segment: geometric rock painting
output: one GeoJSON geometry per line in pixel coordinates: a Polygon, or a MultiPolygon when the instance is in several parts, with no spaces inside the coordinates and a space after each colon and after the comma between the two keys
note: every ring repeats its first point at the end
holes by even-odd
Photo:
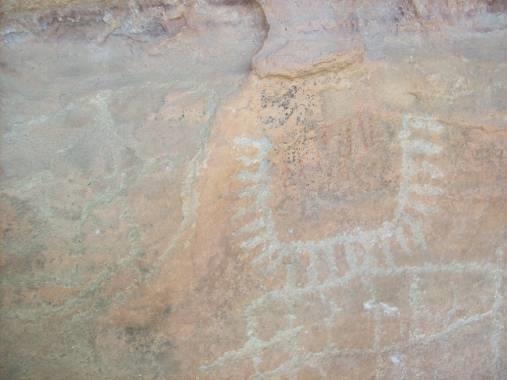
{"type": "Polygon", "coordinates": [[[127,0],[3,0],[0,7],[0,380],[288,380],[507,379],[506,227],[507,223],[507,4],[501,0],[127,0]]]}
{"type": "MultiPolygon", "coordinates": [[[[410,369],[413,364],[412,349],[422,346],[435,346],[460,331],[481,322],[501,320],[500,301],[494,297],[502,291],[503,250],[499,248],[488,264],[464,263],[434,264],[424,259],[428,254],[426,225],[439,216],[439,200],[445,197],[446,172],[438,164],[446,154],[446,127],[434,117],[405,114],[399,117],[366,110],[352,114],[352,119],[327,120],[318,101],[313,102],[314,96],[305,94],[304,84],[282,89],[280,96],[266,96],[261,90],[261,114],[252,137],[246,133],[234,138],[234,154],[240,168],[236,173],[238,207],[232,217],[236,228],[232,233],[241,251],[258,271],[284,279],[275,288],[267,291],[246,305],[242,313],[245,323],[244,344],[202,365],[200,370],[212,378],[219,377],[250,361],[252,379],[278,378],[410,378],[418,374],[410,369]],[[452,308],[445,316],[437,313],[430,295],[441,281],[462,281],[463,277],[475,279],[489,295],[465,313],[460,303],[468,297],[470,289],[448,294],[452,308]],[[404,257],[419,256],[422,264],[412,266],[404,257]],[[297,92],[312,101],[298,104],[297,92]],[[440,317],[439,326],[427,327],[440,317]]],[[[499,355],[498,341],[492,337],[485,343],[491,355],[499,355]]],[[[503,327],[497,323],[495,333],[500,334],[503,327]]]]}

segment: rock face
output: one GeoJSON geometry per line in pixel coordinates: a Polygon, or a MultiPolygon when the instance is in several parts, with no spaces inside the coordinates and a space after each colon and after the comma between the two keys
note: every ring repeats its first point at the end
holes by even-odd
{"type": "Polygon", "coordinates": [[[501,1],[361,0],[163,1],[33,1],[4,2],[1,31],[0,268],[0,379],[504,379],[507,372],[506,246],[507,56],[507,5],[501,1]]]}

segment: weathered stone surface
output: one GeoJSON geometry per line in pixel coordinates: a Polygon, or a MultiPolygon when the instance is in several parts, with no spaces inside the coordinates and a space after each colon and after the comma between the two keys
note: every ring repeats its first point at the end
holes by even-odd
{"type": "Polygon", "coordinates": [[[246,1],[107,1],[5,1],[1,26],[0,273],[0,379],[503,379],[507,370],[507,346],[505,292],[507,101],[507,8],[502,1],[352,1],[344,0],[246,1]]]}

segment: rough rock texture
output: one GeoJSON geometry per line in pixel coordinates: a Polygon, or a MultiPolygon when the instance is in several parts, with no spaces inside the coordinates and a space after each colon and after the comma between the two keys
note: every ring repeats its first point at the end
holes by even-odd
{"type": "Polygon", "coordinates": [[[507,378],[507,307],[505,303],[507,186],[507,5],[504,1],[352,0],[63,1],[4,1],[0,35],[0,131],[0,379],[502,379],[507,378]]]}

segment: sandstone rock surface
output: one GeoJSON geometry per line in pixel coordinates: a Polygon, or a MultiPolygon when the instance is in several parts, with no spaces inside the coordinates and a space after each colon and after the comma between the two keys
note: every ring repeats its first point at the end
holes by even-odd
{"type": "Polygon", "coordinates": [[[507,373],[506,239],[507,63],[507,5],[501,1],[360,0],[158,1],[22,1],[2,4],[0,55],[1,112],[0,117],[0,379],[504,379],[507,373]]]}

